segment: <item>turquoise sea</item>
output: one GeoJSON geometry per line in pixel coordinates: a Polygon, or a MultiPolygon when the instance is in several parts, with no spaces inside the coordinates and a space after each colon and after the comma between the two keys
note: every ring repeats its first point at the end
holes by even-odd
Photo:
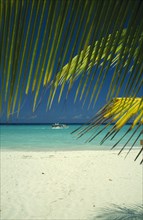
{"type": "MultiPolygon", "coordinates": [[[[70,134],[81,125],[68,125],[68,127],[63,129],[52,129],[52,125],[0,125],[0,145],[1,149],[22,150],[30,150],[30,151],[34,150],[38,151],[45,150],[101,150],[109,150],[128,129],[129,125],[124,126],[121,131],[117,134],[113,140],[108,139],[103,145],[100,145],[100,141],[105,135],[105,131],[95,138],[92,142],[89,143],[85,141],[96,131],[91,131],[83,136],[77,140],[77,133],[70,134]]],[[[133,133],[129,133],[117,146],[116,148],[121,148],[131,135],[133,133]]],[[[141,127],[127,145],[127,148],[129,148],[135,140],[141,131],[141,127]]],[[[135,146],[136,148],[140,146],[140,137],[135,146]]],[[[101,126],[97,129],[102,129],[103,125],[99,125],[101,126]]]]}

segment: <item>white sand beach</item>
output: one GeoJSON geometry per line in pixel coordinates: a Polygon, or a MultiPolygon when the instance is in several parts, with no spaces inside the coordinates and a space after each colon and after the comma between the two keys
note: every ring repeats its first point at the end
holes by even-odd
{"type": "Polygon", "coordinates": [[[97,215],[100,208],[108,207],[112,204],[129,206],[127,205],[142,204],[142,166],[138,164],[141,160],[134,162],[134,158],[138,151],[133,150],[125,160],[124,158],[126,152],[124,152],[118,156],[116,151],[59,151],[55,152],[49,151],[45,152],[11,151],[1,151],[1,220],[82,220],[92,220],[97,215]]]}

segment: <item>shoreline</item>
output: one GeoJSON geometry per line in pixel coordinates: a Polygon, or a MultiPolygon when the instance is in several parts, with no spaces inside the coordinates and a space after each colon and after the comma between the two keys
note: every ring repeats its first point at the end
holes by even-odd
{"type": "MultiPolygon", "coordinates": [[[[106,147],[104,146],[105,147],[101,149],[100,147],[96,148],[92,149],[94,148],[88,148],[90,149],[85,148],[81,148],[81,150],[79,147],[75,148],[55,148],[55,149],[51,147],[52,148],[37,148],[39,147],[33,148],[34,147],[27,149],[29,148],[17,148],[13,149],[15,148],[6,147],[2,148],[0,146],[0,152],[26,152],[24,151],[31,152],[71,152],[75,151],[75,152],[79,151],[80,152],[85,151],[89,151],[93,152],[96,151],[101,152],[99,151],[104,152],[117,152],[117,155],[121,149],[121,147],[117,147],[113,149],[110,149],[108,145],[106,150],[106,147]]],[[[136,152],[134,151],[138,152],[141,148],[141,146],[137,146],[133,148],[132,148],[131,152],[136,152]]],[[[127,153],[129,151],[130,147],[131,146],[127,147],[121,152],[121,154],[126,152],[127,153]]]]}
{"type": "Polygon", "coordinates": [[[100,151],[81,150],[81,151],[20,151],[1,151],[1,219],[10,220],[53,220],[58,219],[67,220],[81,220],[85,219],[90,220],[94,219],[97,214],[98,216],[100,208],[105,208],[115,204],[121,206],[126,206],[142,204],[142,167],[139,163],[139,161],[134,162],[134,158],[136,155],[136,150],[131,151],[127,158],[124,158],[126,153],[124,150],[121,155],[117,155],[118,150],[100,151]]]}

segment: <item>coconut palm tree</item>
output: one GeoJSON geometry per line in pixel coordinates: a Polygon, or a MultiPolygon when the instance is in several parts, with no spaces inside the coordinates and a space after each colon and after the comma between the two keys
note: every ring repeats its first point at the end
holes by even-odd
{"type": "Polygon", "coordinates": [[[138,93],[141,89],[143,82],[143,7],[143,1],[141,0],[78,0],[12,0],[0,0],[0,81],[1,85],[0,102],[0,112],[6,106],[8,118],[17,109],[18,113],[21,107],[23,96],[27,95],[32,92],[34,97],[33,106],[33,111],[35,111],[39,102],[41,88],[50,88],[50,93],[47,99],[47,107],[51,106],[58,87],[60,90],[58,102],[60,101],[65,85],[68,85],[67,96],[75,82],[79,77],[80,81],[75,96],[75,101],[79,96],[85,104],[89,94],[92,94],[89,100],[89,106],[96,103],[101,90],[105,84],[106,78],[111,76],[111,80],[107,97],[107,104],[97,115],[94,125],[103,122],[101,118],[108,119],[108,125],[112,122],[116,121],[116,126],[106,135],[105,139],[116,132],[134,115],[136,118],[130,130],[138,123],[140,127],[143,122],[142,115],[143,111],[142,98],[137,98],[138,93]],[[118,99],[121,90],[125,98],[118,99]],[[120,102],[120,112],[115,108],[120,102]],[[110,68],[114,68],[114,74],[110,73],[110,68]]]}

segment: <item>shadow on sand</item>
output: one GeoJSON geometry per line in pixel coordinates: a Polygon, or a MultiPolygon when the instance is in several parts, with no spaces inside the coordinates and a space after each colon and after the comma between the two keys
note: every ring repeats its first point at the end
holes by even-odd
{"type": "Polygon", "coordinates": [[[143,205],[132,205],[127,207],[125,206],[120,206],[113,204],[109,207],[103,208],[100,209],[96,216],[94,216],[91,220],[101,219],[102,220],[143,220],[143,205]]]}

